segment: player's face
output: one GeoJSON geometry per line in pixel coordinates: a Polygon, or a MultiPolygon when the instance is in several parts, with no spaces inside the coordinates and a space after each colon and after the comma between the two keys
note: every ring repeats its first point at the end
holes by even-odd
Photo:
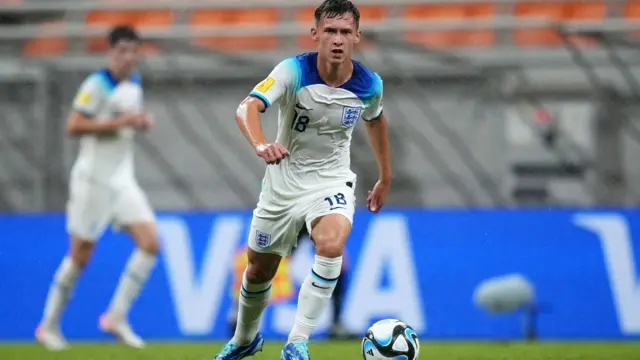
{"type": "Polygon", "coordinates": [[[131,72],[137,64],[139,56],[139,43],[136,41],[122,40],[110,48],[109,52],[110,56],[111,66],[114,71],[125,76],[131,72]]]}
{"type": "Polygon", "coordinates": [[[352,13],[348,13],[343,15],[330,18],[322,17],[315,27],[311,29],[312,38],[317,44],[319,54],[333,64],[340,64],[351,59],[354,47],[360,41],[361,33],[357,27],[352,13]]]}

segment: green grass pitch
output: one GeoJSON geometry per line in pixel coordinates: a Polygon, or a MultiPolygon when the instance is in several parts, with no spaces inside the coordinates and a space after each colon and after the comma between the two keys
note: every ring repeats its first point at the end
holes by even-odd
{"type": "MultiPolygon", "coordinates": [[[[481,343],[435,342],[422,342],[420,360],[435,360],[640,360],[640,342],[596,343],[575,342],[570,343],[481,343]]],[[[221,343],[181,343],[151,343],[146,350],[138,350],[130,349],[114,343],[91,343],[73,344],[72,348],[63,352],[49,352],[35,344],[0,344],[0,359],[5,360],[154,360],[211,360],[213,356],[221,347],[221,343]]],[[[331,342],[310,343],[311,356],[313,360],[340,360],[361,359],[359,342],[331,342]]],[[[282,344],[274,342],[266,344],[264,351],[249,359],[254,360],[278,360],[282,344]]]]}

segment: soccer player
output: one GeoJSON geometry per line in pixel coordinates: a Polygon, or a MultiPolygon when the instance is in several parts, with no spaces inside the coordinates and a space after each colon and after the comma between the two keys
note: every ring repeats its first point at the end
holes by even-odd
{"type": "Polygon", "coordinates": [[[133,28],[123,26],[114,28],[109,34],[108,67],[92,74],[82,84],[77,94],[67,122],[67,130],[70,135],[80,137],[79,154],[71,171],[67,212],[67,230],[70,236],[70,248],[56,272],[47,297],[43,317],[36,331],[36,339],[49,350],[63,350],[69,346],[60,330],[60,320],[75,283],[91,257],[95,243],[109,224],[125,229],[138,246],[129,259],[108,309],[99,319],[99,328],[114,335],[127,345],[138,348],[144,347],[144,342],[131,328],[128,321],[128,311],[154,267],[159,249],[154,214],[145,194],[136,181],[133,160],[134,135],[137,131],[149,129],[153,124],[152,119],[143,111],[141,79],[133,70],[137,62],[140,40],[133,28]]]}
{"type": "Polygon", "coordinates": [[[258,204],[254,211],[249,238],[248,265],[245,271],[240,295],[237,327],[233,337],[213,359],[220,360],[236,360],[250,356],[262,350],[264,339],[259,333],[261,316],[268,302],[271,283],[281,258],[290,254],[300,230],[305,224],[310,231],[316,252],[313,266],[300,290],[295,322],[280,357],[284,360],[310,359],[307,344],[311,333],[329,302],[341,270],[343,249],[350,232],[354,211],[356,176],[350,169],[350,146],[353,127],[361,118],[364,122],[379,167],[379,179],[367,197],[369,211],[378,212],[385,202],[391,182],[391,172],[386,119],[382,111],[382,80],[378,75],[352,59],[352,53],[361,36],[359,28],[359,10],[349,0],[326,0],[315,10],[315,22],[310,34],[317,44],[317,52],[302,54],[280,62],[265,80],[258,84],[238,108],[236,118],[240,128],[257,154],[268,164],[258,204]],[[260,127],[260,113],[276,103],[279,107],[277,142],[269,143],[260,127]]]}

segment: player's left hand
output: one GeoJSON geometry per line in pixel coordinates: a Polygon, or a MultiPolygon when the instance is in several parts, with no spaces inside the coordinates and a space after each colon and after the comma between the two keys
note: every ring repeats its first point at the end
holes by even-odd
{"type": "Polygon", "coordinates": [[[142,113],[140,117],[141,117],[140,126],[138,127],[142,130],[148,130],[152,128],[155,124],[155,122],[151,116],[147,113],[142,113]]]}
{"type": "Polygon", "coordinates": [[[368,191],[367,203],[369,211],[376,213],[382,208],[386,201],[387,195],[390,187],[388,183],[384,183],[379,180],[375,185],[372,190],[368,191]]]}

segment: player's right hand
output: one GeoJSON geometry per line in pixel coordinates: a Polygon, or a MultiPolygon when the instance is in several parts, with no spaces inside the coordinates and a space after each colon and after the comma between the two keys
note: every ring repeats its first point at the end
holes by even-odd
{"type": "Polygon", "coordinates": [[[275,143],[268,144],[264,144],[256,146],[255,150],[257,155],[263,159],[267,164],[279,164],[282,159],[289,155],[288,150],[284,148],[281,144],[275,143]]]}
{"type": "Polygon", "coordinates": [[[144,130],[148,130],[152,128],[155,124],[155,122],[151,116],[147,113],[142,113],[140,117],[140,123],[138,126],[139,129],[144,130]]]}

